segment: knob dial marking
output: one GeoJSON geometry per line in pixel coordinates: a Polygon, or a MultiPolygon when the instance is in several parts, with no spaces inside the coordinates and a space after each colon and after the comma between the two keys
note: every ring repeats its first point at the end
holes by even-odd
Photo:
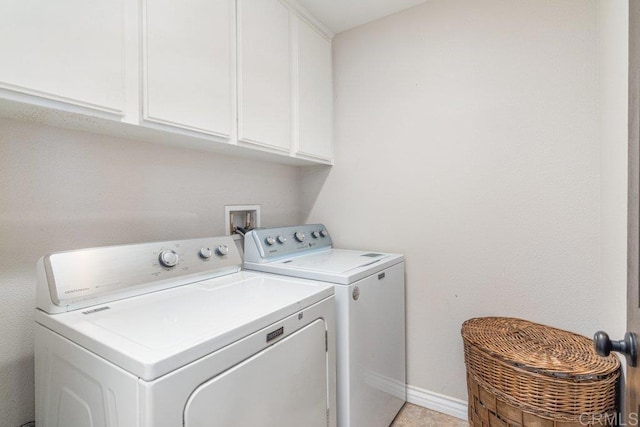
{"type": "Polygon", "coordinates": [[[179,257],[177,253],[173,250],[165,250],[161,252],[159,257],[159,261],[163,266],[168,267],[173,267],[178,264],[179,258],[179,257]]]}

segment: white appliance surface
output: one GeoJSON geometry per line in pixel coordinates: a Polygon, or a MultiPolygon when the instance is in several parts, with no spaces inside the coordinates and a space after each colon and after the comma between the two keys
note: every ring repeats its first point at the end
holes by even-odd
{"type": "Polygon", "coordinates": [[[309,224],[309,225],[253,230],[245,235],[245,247],[244,268],[258,271],[347,285],[405,260],[403,255],[378,252],[341,249],[333,249],[331,237],[323,224],[309,224]]]}
{"type": "Polygon", "coordinates": [[[337,274],[344,274],[356,268],[368,267],[383,260],[392,255],[386,254],[348,250],[335,249],[319,253],[296,257],[286,261],[274,262],[274,265],[284,265],[290,268],[301,269],[318,272],[325,272],[337,274]]]}
{"type": "Polygon", "coordinates": [[[245,236],[245,268],[290,277],[310,279],[323,283],[333,283],[335,287],[337,354],[337,378],[338,424],[342,427],[388,427],[406,400],[406,365],[404,259],[403,255],[378,252],[338,249],[333,248],[331,236],[322,224],[305,225],[252,231],[245,236]]]}
{"type": "Polygon", "coordinates": [[[68,426],[207,427],[213,425],[240,425],[250,427],[336,426],[336,354],[334,286],[326,283],[240,270],[239,250],[229,236],[82,250],[47,255],[38,262],[38,276],[35,338],[36,420],[39,427],[68,426]]]}
{"type": "Polygon", "coordinates": [[[152,380],[247,335],[256,330],[331,295],[334,291],[330,286],[292,279],[285,279],[248,272],[234,274],[109,303],[85,309],[50,316],[38,310],[35,315],[37,322],[63,335],[130,372],[146,380],[152,380]]]}
{"type": "Polygon", "coordinates": [[[326,402],[327,378],[324,367],[326,363],[323,341],[325,332],[325,323],[319,319],[285,339],[201,385],[192,393],[185,407],[185,427],[200,426],[212,426],[211,419],[217,420],[215,425],[230,426],[319,427],[327,427],[326,402]],[[262,418],[265,413],[270,414],[269,421],[262,418]],[[289,371],[291,375],[285,377],[280,373],[289,371]]]}
{"type": "Polygon", "coordinates": [[[251,263],[245,262],[245,268],[283,275],[347,285],[403,261],[403,255],[340,249],[330,249],[324,251],[300,255],[291,255],[285,259],[277,260],[267,263],[251,263]]]}

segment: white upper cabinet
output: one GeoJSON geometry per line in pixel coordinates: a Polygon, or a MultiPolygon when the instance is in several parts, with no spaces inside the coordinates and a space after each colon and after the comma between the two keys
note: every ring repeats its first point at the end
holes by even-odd
{"type": "Polygon", "coordinates": [[[2,0],[0,4],[0,88],[16,92],[110,113],[123,114],[125,102],[125,21],[124,1],[118,0],[91,1],[83,0],[59,0],[53,1],[31,0],[2,0]]]}
{"type": "Polygon", "coordinates": [[[232,83],[234,44],[234,16],[235,2],[231,0],[143,0],[143,116],[144,120],[206,133],[228,138],[231,134],[233,100],[232,83]]]}
{"type": "Polygon", "coordinates": [[[32,117],[43,123],[171,144],[294,164],[332,163],[332,88],[331,33],[295,0],[0,0],[0,116],[12,118],[32,117]]]}
{"type": "Polygon", "coordinates": [[[298,110],[297,119],[297,149],[296,154],[329,161],[332,159],[333,124],[332,68],[332,56],[331,41],[304,20],[297,17],[297,106],[298,110]]]}
{"type": "Polygon", "coordinates": [[[286,6],[277,0],[238,0],[238,137],[239,141],[289,153],[291,134],[291,76],[289,10],[286,6]]]}

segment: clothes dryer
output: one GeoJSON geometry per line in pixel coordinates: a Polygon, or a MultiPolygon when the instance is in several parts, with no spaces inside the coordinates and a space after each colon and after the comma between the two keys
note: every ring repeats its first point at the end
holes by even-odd
{"type": "Polygon", "coordinates": [[[379,252],[335,249],[330,235],[322,223],[289,227],[252,230],[245,237],[245,269],[277,274],[281,277],[292,277],[309,279],[335,285],[337,341],[337,371],[338,427],[388,427],[406,400],[405,321],[404,259],[402,255],[379,252]]]}
{"type": "Polygon", "coordinates": [[[220,237],[98,248],[57,253],[43,257],[38,263],[38,277],[35,343],[36,419],[38,427],[56,426],[167,427],[244,426],[265,427],[336,426],[335,395],[334,291],[332,286],[318,282],[242,271],[240,254],[230,237],[220,237]]]}

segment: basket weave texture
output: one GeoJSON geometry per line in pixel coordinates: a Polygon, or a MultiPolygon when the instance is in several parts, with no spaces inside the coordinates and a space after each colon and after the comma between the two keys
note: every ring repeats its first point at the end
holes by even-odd
{"type": "Polygon", "coordinates": [[[517,426],[542,426],[546,427],[600,425],[612,425],[616,411],[616,384],[619,377],[620,364],[616,356],[601,357],[596,354],[590,339],[573,333],[519,319],[499,317],[474,318],[464,322],[462,329],[469,396],[469,421],[472,427],[517,426]]]}

